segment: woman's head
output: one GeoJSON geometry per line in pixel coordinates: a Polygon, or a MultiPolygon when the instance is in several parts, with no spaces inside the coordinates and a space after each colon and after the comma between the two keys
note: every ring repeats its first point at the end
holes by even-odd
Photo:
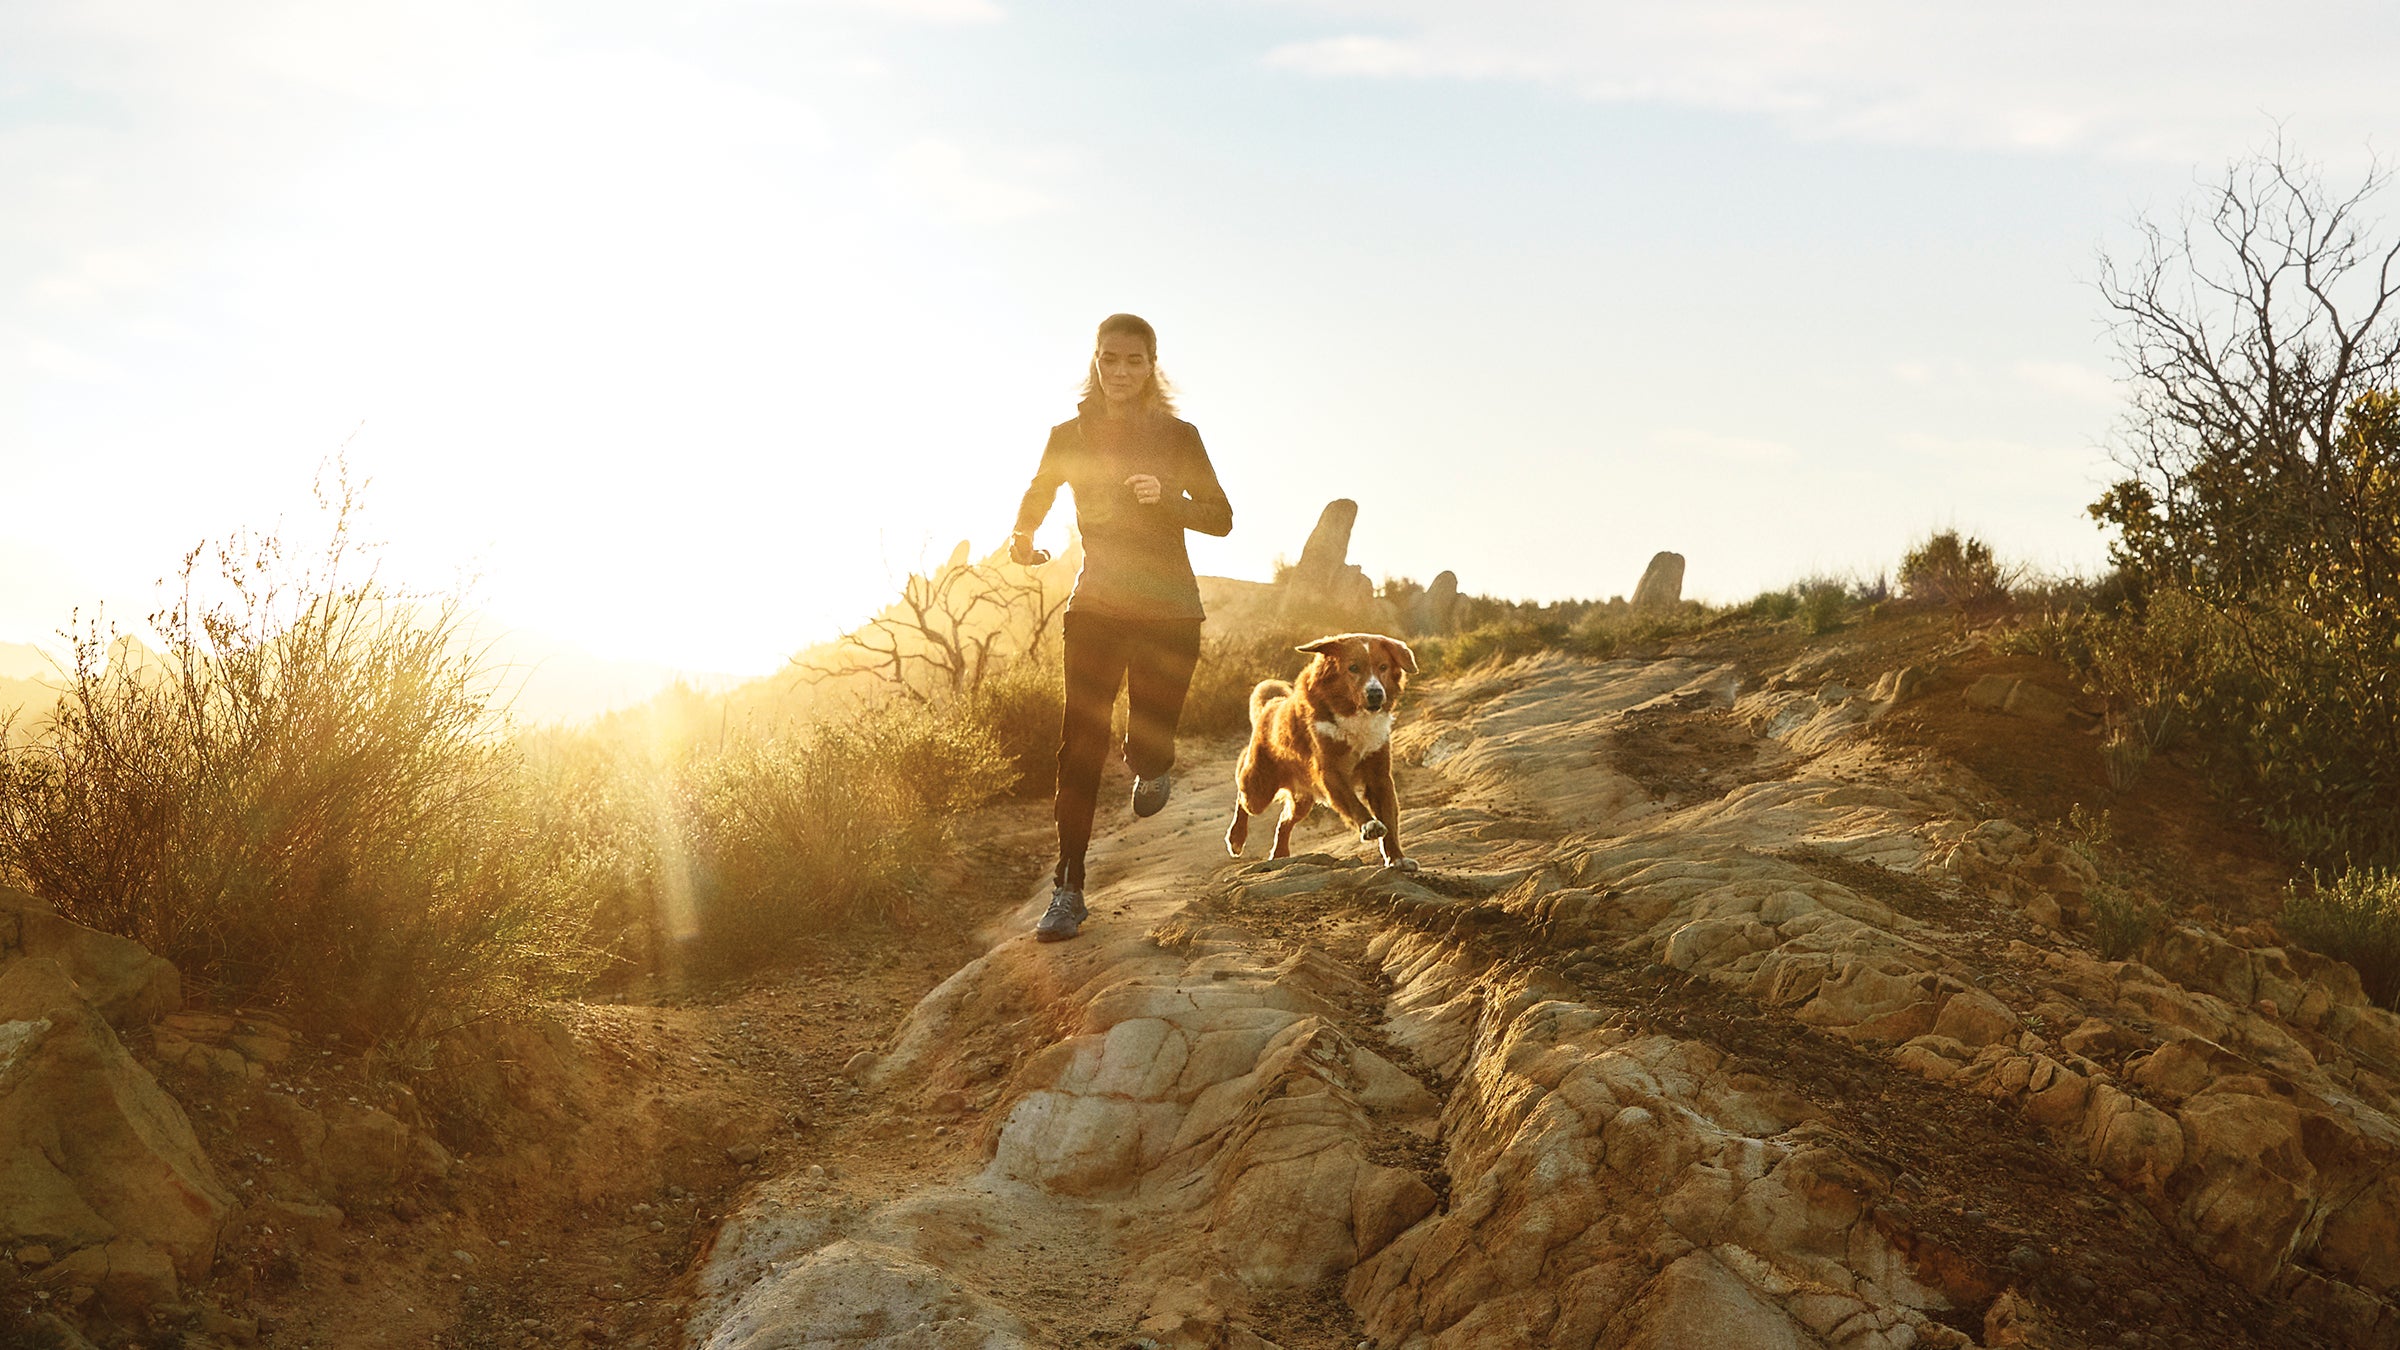
{"type": "Polygon", "coordinates": [[[1103,320],[1098,329],[1095,348],[1083,393],[1087,402],[1098,401],[1115,412],[1138,407],[1168,413],[1174,412],[1170,389],[1157,363],[1157,343],[1155,331],[1147,321],[1133,314],[1117,313],[1103,320]]]}

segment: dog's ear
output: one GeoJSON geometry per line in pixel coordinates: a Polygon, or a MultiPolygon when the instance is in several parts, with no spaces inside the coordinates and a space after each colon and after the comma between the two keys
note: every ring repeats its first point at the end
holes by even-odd
{"type": "Polygon", "coordinates": [[[1380,639],[1387,648],[1392,659],[1404,673],[1414,675],[1418,670],[1416,660],[1411,649],[1403,642],[1397,639],[1386,637],[1380,639]]]}
{"type": "Polygon", "coordinates": [[[1298,646],[1295,650],[1308,654],[1324,656],[1331,656],[1339,653],[1346,644],[1346,640],[1338,636],[1327,636],[1316,639],[1309,643],[1298,646]]]}

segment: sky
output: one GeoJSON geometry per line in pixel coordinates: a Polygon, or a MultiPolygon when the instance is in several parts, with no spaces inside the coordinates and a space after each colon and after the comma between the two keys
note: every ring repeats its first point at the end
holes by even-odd
{"type": "MultiPolygon", "coordinates": [[[[1236,508],[1232,536],[1191,540],[1200,571],[1263,578],[1335,496],[1361,503],[1351,557],[1379,577],[1457,572],[1464,590],[1541,599],[1628,593],[1653,551],[1685,554],[1687,595],[1730,601],[1816,573],[1876,574],[1931,530],[1956,527],[2049,571],[2097,569],[2106,545],[2083,510],[2106,483],[2121,391],[2094,277],[2143,217],[2172,218],[2227,161],[2280,134],[2342,180],[2391,139],[2400,27],[2368,3],[1956,5],[1875,0],[1570,4],[1539,0],[1164,0],[1139,6],[992,0],[360,0],[0,0],[0,641],[46,640],[78,610],[134,623],[190,547],[243,527],[307,531],[318,472],[337,453],[366,484],[363,528],[396,583],[465,590],[495,620],[613,659],[757,674],[876,609],[912,566],[1001,544],[1050,424],[1069,417],[1100,316],[1143,313],[1236,508]]],[[[1043,542],[1064,541],[1064,497],[1043,542]]]]}

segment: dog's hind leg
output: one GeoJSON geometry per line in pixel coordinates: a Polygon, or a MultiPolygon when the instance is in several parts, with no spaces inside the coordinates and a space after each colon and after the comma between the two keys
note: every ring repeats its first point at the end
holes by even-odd
{"type": "Polygon", "coordinates": [[[1238,794],[1231,821],[1225,836],[1225,842],[1229,855],[1236,857],[1242,856],[1250,826],[1250,815],[1238,794]]]}
{"type": "Polygon", "coordinates": [[[1311,798],[1297,794],[1287,794],[1285,811],[1276,826],[1274,845],[1270,857],[1283,858],[1291,856],[1290,840],[1295,825],[1309,814],[1314,804],[1311,798]]]}

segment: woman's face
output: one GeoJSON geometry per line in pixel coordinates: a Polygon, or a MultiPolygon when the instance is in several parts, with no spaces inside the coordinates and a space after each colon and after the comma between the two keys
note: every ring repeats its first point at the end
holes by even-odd
{"type": "Polygon", "coordinates": [[[1101,337],[1093,359],[1103,394],[1112,406],[1130,406],[1139,399],[1151,375],[1151,360],[1145,343],[1138,334],[1114,331],[1101,337]]]}

